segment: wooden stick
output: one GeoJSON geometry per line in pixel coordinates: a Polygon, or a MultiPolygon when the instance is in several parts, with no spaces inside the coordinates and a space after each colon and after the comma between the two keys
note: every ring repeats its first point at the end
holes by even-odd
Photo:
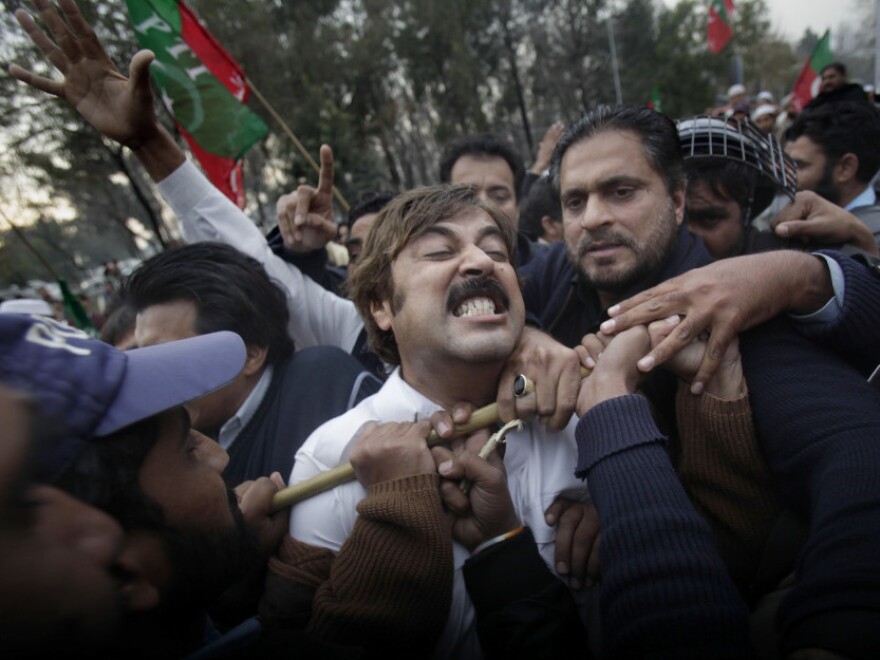
{"type": "MultiPolygon", "coordinates": [[[[345,463],[297,484],[281,490],[274,495],[272,502],[272,512],[291,506],[313,496],[355,479],[354,471],[350,463],[345,463]]],[[[497,403],[492,403],[486,406],[476,410],[466,424],[456,425],[451,438],[457,438],[469,434],[499,421],[497,403]]],[[[448,439],[441,439],[433,429],[427,439],[427,445],[431,447],[448,439]]],[[[588,377],[591,371],[581,366],[581,377],[588,377]]]]}
{"type": "MultiPolygon", "coordinates": [[[[256,97],[280,127],[285,134],[293,143],[296,149],[315,171],[316,173],[320,174],[320,167],[308,152],[304,146],[270,104],[249,78],[245,76],[245,81],[256,97]]],[[[333,193],[345,212],[349,211],[350,205],[338,189],[333,185],[333,193]]]]}

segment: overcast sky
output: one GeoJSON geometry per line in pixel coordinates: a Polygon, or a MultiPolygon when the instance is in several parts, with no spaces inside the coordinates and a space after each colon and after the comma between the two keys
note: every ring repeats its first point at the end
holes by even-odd
{"type": "MultiPolygon", "coordinates": [[[[807,28],[811,28],[815,32],[821,35],[827,29],[835,29],[841,21],[842,16],[845,21],[852,8],[852,0],[766,0],[769,9],[771,14],[773,27],[779,31],[783,36],[793,41],[799,39],[807,28]]],[[[664,0],[666,5],[671,6],[677,5],[677,0],[664,0]]],[[[873,26],[866,26],[866,29],[873,29],[873,26]]]]}

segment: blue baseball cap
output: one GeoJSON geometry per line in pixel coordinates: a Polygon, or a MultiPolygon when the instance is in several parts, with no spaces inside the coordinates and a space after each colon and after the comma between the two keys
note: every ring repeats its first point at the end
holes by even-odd
{"type": "Polygon", "coordinates": [[[51,440],[37,458],[38,478],[51,481],[57,478],[78,453],[85,442],[109,435],[127,426],[211,393],[232,381],[244,366],[246,354],[245,344],[237,334],[224,331],[123,352],[80,331],[42,316],[4,313],[0,318],[0,382],[29,395],[36,403],[41,415],[64,423],[62,435],[51,440]]]}

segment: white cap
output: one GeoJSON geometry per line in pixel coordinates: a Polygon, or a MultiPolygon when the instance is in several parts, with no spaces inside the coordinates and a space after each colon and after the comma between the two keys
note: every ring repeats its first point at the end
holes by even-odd
{"type": "Polygon", "coordinates": [[[757,96],[757,101],[766,101],[772,104],[775,100],[773,94],[769,91],[764,90],[760,92],[757,96]]]}
{"type": "Polygon", "coordinates": [[[866,84],[863,86],[863,90],[867,93],[872,93],[876,90],[875,89],[874,85],[870,84],[866,84]]]}
{"type": "Polygon", "coordinates": [[[751,118],[754,122],[759,118],[766,115],[775,115],[778,111],[775,105],[769,104],[762,104],[755,109],[752,114],[751,118]]]}
{"type": "Polygon", "coordinates": [[[730,86],[727,93],[728,98],[739,95],[745,94],[746,92],[744,85],[740,84],[735,84],[730,86]]]}
{"type": "Polygon", "coordinates": [[[0,303],[0,313],[9,313],[32,314],[50,317],[53,315],[53,309],[47,302],[41,299],[13,299],[0,303]]]}

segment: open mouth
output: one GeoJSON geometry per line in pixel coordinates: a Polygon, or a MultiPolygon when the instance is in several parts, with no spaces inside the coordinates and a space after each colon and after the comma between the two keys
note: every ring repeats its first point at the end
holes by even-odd
{"type": "Polygon", "coordinates": [[[505,312],[509,305],[509,299],[500,285],[495,280],[468,280],[456,286],[449,293],[447,307],[455,317],[464,318],[478,316],[492,315],[505,312]]]}

